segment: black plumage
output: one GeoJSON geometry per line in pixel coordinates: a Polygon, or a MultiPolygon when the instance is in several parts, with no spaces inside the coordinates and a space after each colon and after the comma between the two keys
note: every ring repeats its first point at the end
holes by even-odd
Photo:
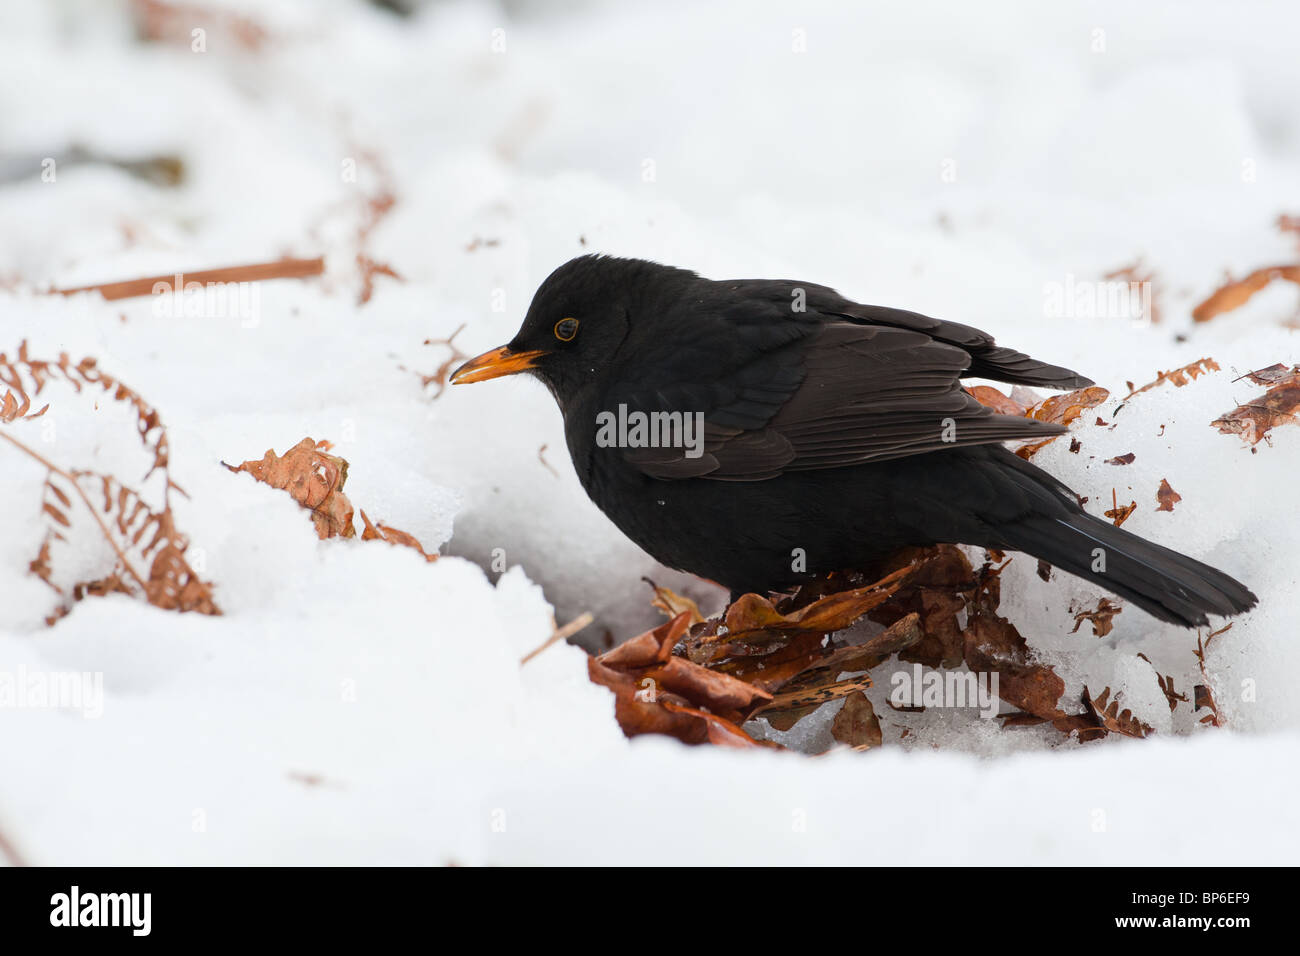
{"type": "Polygon", "coordinates": [[[1190,627],[1250,608],[1257,599],[1247,588],[1222,572],[1084,513],[1067,486],[1000,444],[1062,434],[1062,426],[995,412],[976,401],[960,384],[966,376],[1050,388],[1079,388],[1093,383],[1078,374],[1000,346],[978,329],[906,311],[854,303],[822,285],[774,280],[710,281],[688,271],[639,260],[586,256],[560,266],[538,289],[521,329],[509,345],[467,362],[451,379],[462,383],[527,370],[547,385],[561,409],[572,460],[585,490],[622,531],[663,564],[705,576],[736,592],[783,590],[819,573],[864,568],[901,547],[944,542],[1023,551],[1106,588],[1159,618],[1190,627]],[[668,445],[604,443],[597,423],[618,416],[701,425],[699,436],[678,429],[668,445]]]}

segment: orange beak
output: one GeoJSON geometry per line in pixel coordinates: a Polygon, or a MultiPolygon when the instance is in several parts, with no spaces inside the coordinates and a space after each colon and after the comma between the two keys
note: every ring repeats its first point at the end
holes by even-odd
{"type": "Polygon", "coordinates": [[[449,379],[452,384],[463,384],[477,382],[518,373],[535,367],[538,359],[546,353],[541,350],[513,352],[505,345],[471,359],[458,368],[449,379]]]}

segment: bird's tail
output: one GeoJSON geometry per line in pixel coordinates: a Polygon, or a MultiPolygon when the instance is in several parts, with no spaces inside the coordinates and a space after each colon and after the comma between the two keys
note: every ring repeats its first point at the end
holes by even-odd
{"type": "Polygon", "coordinates": [[[1158,619],[1187,627],[1206,626],[1208,614],[1227,616],[1243,612],[1256,605],[1257,597],[1240,582],[1213,567],[1139,537],[1093,515],[1080,511],[1067,515],[1036,515],[1003,530],[1009,548],[1026,552],[1068,572],[1092,582],[1136,604],[1158,619]]]}

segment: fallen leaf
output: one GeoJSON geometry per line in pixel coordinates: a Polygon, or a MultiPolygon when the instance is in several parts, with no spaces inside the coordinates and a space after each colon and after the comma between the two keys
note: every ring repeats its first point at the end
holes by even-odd
{"type": "Polygon", "coordinates": [[[1027,411],[1026,407],[998,390],[988,386],[974,386],[966,390],[982,404],[998,413],[1020,417],[1025,416],[1027,411]]]}
{"type": "Polygon", "coordinates": [[[1163,511],[1172,512],[1174,509],[1174,504],[1182,499],[1181,495],[1174,491],[1166,479],[1162,478],[1161,482],[1156,494],[1158,502],[1157,511],[1163,511]]]}
{"type": "Polygon", "coordinates": [[[1109,634],[1113,628],[1113,619],[1115,615],[1122,612],[1123,607],[1110,601],[1107,597],[1101,597],[1095,610],[1074,613],[1075,625],[1071,632],[1076,634],[1085,620],[1091,624],[1094,636],[1103,637],[1109,634]]]}
{"type": "Polygon", "coordinates": [[[627,737],[648,733],[666,734],[691,744],[711,742],[733,745],[758,746],[739,726],[756,707],[771,700],[771,695],[753,685],[672,655],[673,648],[689,627],[689,614],[684,611],[669,621],[597,657],[588,658],[589,678],[615,692],[615,716],[627,737]]]}
{"type": "MultiPolygon", "coordinates": [[[[1067,426],[1080,417],[1085,410],[1104,403],[1109,397],[1108,390],[1099,386],[1089,386],[1082,389],[1059,395],[1050,396],[1026,411],[1026,416],[1041,421],[1067,426]]],[[[1045,440],[1024,445],[1016,450],[1016,454],[1027,460],[1041,449],[1056,440],[1057,435],[1045,440]]]]}
{"type": "Polygon", "coordinates": [[[883,741],[882,730],[870,700],[860,691],[855,691],[846,697],[843,705],[832,722],[831,733],[833,738],[858,750],[863,750],[880,747],[883,741]]]}
{"type": "Polygon", "coordinates": [[[1272,384],[1270,388],[1259,398],[1241,405],[1210,423],[1223,434],[1237,434],[1249,445],[1253,446],[1266,437],[1270,429],[1284,424],[1295,423],[1300,409],[1300,365],[1288,368],[1278,365],[1248,375],[1256,384],[1272,384]]]}
{"type": "Polygon", "coordinates": [[[418,540],[411,534],[381,523],[373,525],[363,508],[360,513],[364,528],[361,535],[362,540],[382,540],[394,545],[407,547],[416,551],[428,562],[435,562],[439,555],[427,553],[418,540]]]}
{"type": "Polygon", "coordinates": [[[1192,316],[1195,322],[1202,323],[1210,320],[1222,313],[1239,307],[1272,282],[1279,279],[1300,284],[1300,264],[1261,267],[1240,280],[1229,280],[1192,310],[1192,316]]]}
{"type": "Polygon", "coordinates": [[[1131,390],[1124,400],[1126,402],[1136,395],[1166,383],[1171,383],[1176,387],[1182,387],[1198,377],[1211,371],[1219,371],[1220,367],[1212,358],[1206,357],[1174,370],[1158,372],[1156,379],[1140,388],[1133,389],[1132,383],[1126,383],[1131,390]]]}
{"type": "MultiPolygon", "coordinates": [[[[1166,697],[1171,713],[1175,710],[1179,702],[1188,703],[1187,695],[1176,693],[1172,676],[1162,675],[1156,672],[1158,685],[1166,697]]],[[[1155,664],[1143,653],[1138,653],[1138,657],[1146,661],[1155,671],[1155,664]]]]}
{"type": "Polygon", "coordinates": [[[328,454],[312,438],[303,439],[281,457],[269,449],[260,461],[246,461],[237,467],[225,466],[234,473],[246,472],[259,481],[289,493],[292,498],[311,512],[318,536],[322,539],[338,536],[350,538],[356,534],[353,525],[353,507],[343,491],[349,465],[345,459],[328,454]]]}
{"type": "Polygon", "coordinates": [[[1089,716],[1108,731],[1131,737],[1142,738],[1151,733],[1152,728],[1135,717],[1130,709],[1119,710],[1118,696],[1107,704],[1111,691],[1108,686],[1094,701],[1085,685],[1083,690],[1082,699],[1089,716]]]}
{"type": "Polygon", "coordinates": [[[700,624],[706,620],[695,601],[679,595],[667,588],[661,588],[648,578],[641,579],[651,586],[655,595],[652,601],[652,606],[664,613],[667,617],[672,618],[683,612],[687,612],[690,625],[700,624]]]}

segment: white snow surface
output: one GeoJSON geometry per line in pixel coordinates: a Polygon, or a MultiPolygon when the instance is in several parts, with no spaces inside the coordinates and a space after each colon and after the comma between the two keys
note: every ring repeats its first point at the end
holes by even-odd
{"type": "MultiPolygon", "coordinates": [[[[44,534],[41,466],[0,442],[0,674],[102,673],[102,713],[0,706],[0,833],[26,861],[43,864],[1030,863],[1285,863],[1300,850],[1298,580],[1300,428],[1282,425],[1253,451],[1208,423],[1263,391],[1241,373],[1299,357],[1296,287],[1272,287],[1239,310],[1193,327],[1190,309],[1231,273],[1297,260],[1275,217],[1300,211],[1299,10],[1272,4],[814,4],[433,3],[405,21],[353,0],[201,1],[207,48],[135,40],[126,4],[29,0],[0,7],[0,161],[31,162],[31,176],[0,182],[0,351],[93,358],[157,407],[170,433],[177,519],[224,615],[173,614],[123,596],[87,599],[47,628],[55,594],[27,570],[44,534]],[[419,380],[448,358],[446,336],[471,355],[511,337],[539,281],[567,258],[590,251],[690,266],[708,277],[793,277],[990,330],[1000,342],[1092,375],[1112,396],[1059,440],[1034,457],[1102,512],[1116,498],[1139,503],[1125,527],[1221,568],[1251,585],[1261,604],[1212,641],[1205,666],[1227,727],[1204,727],[1187,703],[1170,713],[1157,674],[1191,697],[1196,636],[1125,607],[1104,639],[1072,618],[1104,592],[1016,556],[1003,575],[1002,610],[1067,682],[1067,702],[1109,686],[1156,735],[1081,744],[1047,728],[1006,729],[969,711],[892,712],[886,663],[872,690],[886,745],[872,754],[744,752],[621,736],[608,691],[588,683],[583,649],[557,644],[521,667],[519,659],[584,610],[597,616],[581,639],[597,649],[658,623],[643,575],[721,608],[721,591],[644,556],[586,499],[568,463],[559,414],[542,386],[519,379],[438,391],[419,380]],[[223,468],[311,435],[348,459],[351,501],[444,555],[435,565],[383,543],[320,539],[290,497],[223,468]],[[158,315],[156,300],[48,296],[46,289],[275,259],[327,255],[324,278],[261,283],[254,318],[158,315]],[[1157,274],[1162,322],[1048,315],[1045,289],[1095,278],[1138,259],[1157,274]],[[76,145],[121,158],[179,154],[189,175],[180,188],[156,188],[108,165],[63,163],[46,183],[39,163],[76,145]],[[360,306],[355,256],[364,195],[386,176],[396,201],[364,249],[396,271],[360,306]],[[1209,356],[1222,370],[1119,401],[1160,372],[1209,356]],[[231,11],[261,21],[269,36],[260,51],[243,50],[220,24],[231,11]],[[1183,496],[1172,513],[1155,510],[1161,478],[1183,496]]],[[[0,426],[65,467],[109,471],[136,485],[148,467],[122,407],[50,385],[46,417],[0,426]]],[[[809,751],[828,746],[830,705],[779,738],[809,751]]],[[[103,561],[102,544],[85,535],[71,560],[103,561]]]]}

